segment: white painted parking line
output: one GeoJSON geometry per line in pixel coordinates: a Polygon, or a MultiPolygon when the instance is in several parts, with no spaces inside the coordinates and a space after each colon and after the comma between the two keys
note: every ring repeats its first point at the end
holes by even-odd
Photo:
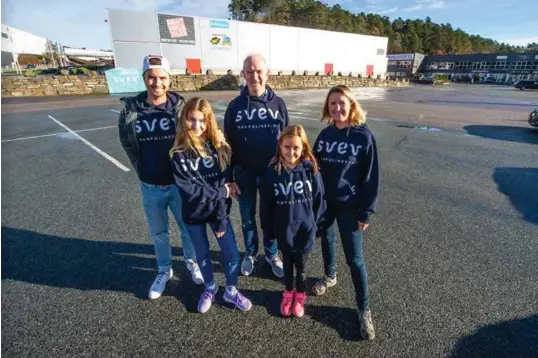
{"type": "Polygon", "coordinates": [[[75,136],[80,140],[105,158],[112,162],[114,164],[123,171],[128,172],[130,171],[130,169],[126,167],[114,158],[109,155],[78,134],[62,123],[53,117],[54,116],[49,115],[48,117],[70,133],[75,136]]]}
{"type": "Polygon", "coordinates": [[[109,110],[115,113],[119,113],[118,114],[122,112],[117,110],[111,109],[109,110]]]}
{"type": "MultiPolygon", "coordinates": [[[[41,138],[54,136],[63,135],[69,132],[58,132],[56,133],[34,136],[23,137],[10,139],[3,140],[1,141],[2,143],[6,142],[10,142],[23,140],[41,138]]],[[[99,130],[115,128],[117,128],[117,126],[104,126],[106,127],[101,127],[95,128],[85,129],[74,131],[72,131],[76,133],[85,132],[99,130]]]]}

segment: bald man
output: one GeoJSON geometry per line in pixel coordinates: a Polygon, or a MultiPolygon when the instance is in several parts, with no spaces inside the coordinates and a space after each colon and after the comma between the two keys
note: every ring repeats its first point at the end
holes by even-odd
{"type": "MultiPolygon", "coordinates": [[[[243,75],[246,81],[246,86],[241,92],[228,106],[224,119],[224,130],[226,138],[232,149],[232,165],[234,169],[235,183],[231,186],[234,196],[238,197],[246,253],[241,266],[242,275],[248,276],[252,274],[258,251],[258,233],[256,225],[256,206],[257,194],[263,177],[271,159],[275,154],[278,138],[283,128],[289,124],[288,114],[285,102],[273,92],[267,84],[269,72],[265,59],[259,54],[247,56],[243,64],[243,75]]],[[[265,261],[270,264],[273,272],[279,278],[283,277],[283,265],[278,253],[276,240],[267,233],[263,232],[263,240],[265,261]]]]}

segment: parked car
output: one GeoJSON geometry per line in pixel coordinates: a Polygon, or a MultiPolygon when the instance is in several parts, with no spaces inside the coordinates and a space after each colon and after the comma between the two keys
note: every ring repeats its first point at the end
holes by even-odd
{"type": "Polygon", "coordinates": [[[29,64],[25,67],[28,69],[35,69],[36,67],[36,65],[34,64],[29,64]]]}
{"type": "Polygon", "coordinates": [[[538,106],[535,110],[530,113],[528,122],[529,122],[530,125],[534,127],[538,127],[538,106]]]}
{"type": "Polygon", "coordinates": [[[489,77],[485,79],[484,82],[486,84],[496,84],[497,82],[497,80],[496,79],[492,77],[489,77]]]}
{"type": "Polygon", "coordinates": [[[532,89],[538,89],[538,80],[520,80],[515,84],[515,88],[517,88],[521,90],[532,89]]]}
{"type": "Polygon", "coordinates": [[[454,82],[459,83],[473,83],[474,81],[472,77],[468,76],[463,76],[455,78],[454,82]]]}

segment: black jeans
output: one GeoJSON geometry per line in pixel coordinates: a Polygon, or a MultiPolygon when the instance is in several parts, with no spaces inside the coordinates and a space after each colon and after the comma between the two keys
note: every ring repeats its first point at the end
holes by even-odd
{"type": "Polygon", "coordinates": [[[305,268],[308,257],[308,254],[293,252],[286,250],[282,251],[283,257],[284,281],[286,291],[292,291],[294,287],[293,283],[294,279],[294,267],[296,271],[296,291],[300,293],[304,293],[306,289],[305,284],[306,277],[305,268]]]}

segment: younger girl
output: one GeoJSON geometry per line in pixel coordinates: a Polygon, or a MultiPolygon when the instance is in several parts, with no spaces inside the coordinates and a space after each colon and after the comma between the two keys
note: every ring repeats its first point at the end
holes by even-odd
{"type": "Polygon", "coordinates": [[[305,287],[305,266],[308,254],[313,250],[316,233],[325,209],[323,184],[311,149],[303,127],[299,125],[292,125],[285,128],[279,138],[277,146],[277,153],[270,163],[269,168],[264,178],[261,194],[261,223],[262,229],[267,230],[276,239],[283,256],[285,290],[281,304],[281,314],[286,317],[292,314],[297,317],[302,317],[304,313],[304,305],[306,300],[305,287]],[[294,266],[296,271],[296,284],[294,289],[294,266]]]}
{"type": "Polygon", "coordinates": [[[231,151],[229,146],[219,138],[217,124],[211,106],[205,99],[193,98],[185,104],[178,120],[175,142],[170,152],[175,183],[178,187],[182,198],[182,212],[186,227],[192,239],[196,255],[206,287],[198,303],[198,312],[205,313],[210,308],[217,292],[217,287],[214,281],[206,224],[208,224],[215,235],[221,249],[226,281],[224,300],[235,305],[239,310],[248,311],[253,304],[237,290],[239,263],[239,255],[235,237],[229,216],[231,206],[230,191],[231,174],[230,165],[231,151]]]}

